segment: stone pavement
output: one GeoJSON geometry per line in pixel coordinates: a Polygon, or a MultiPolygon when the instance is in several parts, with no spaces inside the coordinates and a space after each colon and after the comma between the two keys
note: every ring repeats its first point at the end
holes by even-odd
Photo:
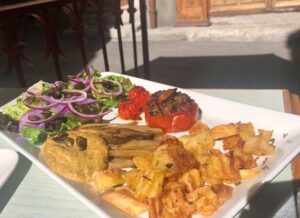
{"type": "MultiPolygon", "coordinates": [[[[300,12],[286,12],[282,13],[271,13],[247,15],[243,15],[227,17],[210,17],[211,24],[210,26],[202,27],[162,27],[154,29],[149,29],[148,33],[149,35],[149,41],[177,40],[198,41],[242,41],[246,42],[261,41],[281,41],[286,39],[289,35],[298,30],[300,30],[300,12]]],[[[125,24],[122,30],[124,40],[131,41],[131,30],[129,24],[125,24]]],[[[117,35],[115,30],[111,29],[110,33],[112,38],[116,39],[117,35]]],[[[141,32],[137,25],[137,38],[139,41],[141,32]]]]}

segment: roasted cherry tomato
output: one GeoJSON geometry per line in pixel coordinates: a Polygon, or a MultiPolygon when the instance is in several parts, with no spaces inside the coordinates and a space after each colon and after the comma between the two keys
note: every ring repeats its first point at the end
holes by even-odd
{"type": "Polygon", "coordinates": [[[147,102],[151,99],[151,95],[144,87],[140,86],[135,86],[129,91],[128,98],[141,108],[142,112],[143,111],[145,110],[147,106],[147,102]]]}
{"type": "Polygon", "coordinates": [[[136,103],[129,99],[124,99],[119,103],[118,110],[119,116],[124,119],[129,119],[136,120],[140,119],[140,115],[142,112],[140,108],[136,103]]]}
{"type": "Polygon", "coordinates": [[[161,128],[165,132],[179,132],[188,130],[199,119],[201,115],[201,111],[196,103],[187,95],[176,91],[176,89],[168,89],[170,90],[160,91],[153,94],[151,101],[149,101],[148,105],[145,111],[145,118],[148,125],[152,127],[161,128]]]}
{"type": "Polygon", "coordinates": [[[119,116],[124,119],[129,119],[136,120],[141,119],[140,116],[142,112],[144,112],[147,106],[147,102],[151,99],[151,94],[144,88],[140,86],[135,86],[129,91],[128,98],[123,100],[119,103],[118,110],[119,116]]]}

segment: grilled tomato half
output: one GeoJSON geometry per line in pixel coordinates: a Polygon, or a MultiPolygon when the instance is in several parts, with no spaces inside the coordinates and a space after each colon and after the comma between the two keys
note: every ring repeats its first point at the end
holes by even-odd
{"type": "Polygon", "coordinates": [[[165,132],[172,133],[184,131],[188,130],[201,116],[201,110],[198,106],[197,103],[186,94],[177,91],[177,89],[170,89],[168,90],[158,91],[153,94],[151,99],[148,103],[145,112],[145,118],[148,125],[152,127],[161,128],[165,132]]]}

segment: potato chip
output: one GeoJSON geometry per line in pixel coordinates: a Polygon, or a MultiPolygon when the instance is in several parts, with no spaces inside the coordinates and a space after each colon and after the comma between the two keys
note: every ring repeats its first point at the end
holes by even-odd
{"type": "Polygon", "coordinates": [[[116,168],[112,168],[114,169],[108,169],[104,171],[95,171],[92,176],[92,180],[95,185],[96,189],[101,192],[111,189],[114,187],[119,186],[124,184],[125,182],[123,178],[124,171],[121,170],[116,168]]]}
{"type": "Polygon", "coordinates": [[[186,199],[185,193],[182,189],[182,185],[180,183],[176,182],[168,182],[164,187],[164,189],[161,196],[160,195],[161,205],[160,210],[159,217],[177,217],[188,218],[195,211],[193,205],[189,203],[186,199]]]}
{"type": "MultiPolygon", "coordinates": [[[[189,135],[181,136],[178,140],[176,137],[168,135],[163,136],[161,143],[154,151],[146,155],[142,155],[133,157],[133,162],[137,168],[127,172],[121,177],[132,192],[132,196],[142,202],[148,202],[149,206],[149,214],[150,218],[171,218],[175,217],[188,218],[198,213],[204,216],[210,216],[229,199],[232,197],[234,185],[238,184],[243,180],[252,178],[258,175],[261,171],[254,156],[269,155],[273,154],[275,150],[275,146],[271,144],[273,131],[262,130],[258,130],[259,135],[255,135],[254,128],[252,122],[220,125],[211,129],[205,124],[199,121],[189,130],[189,135]],[[223,150],[216,149],[220,145],[221,141],[215,142],[222,139],[223,145],[223,150]]],[[[122,209],[123,205],[119,206],[115,205],[122,209]]],[[[103,183],[106,181],[105,174],[103,183]]]]}
{"type": "Polygon", "coordinates": [[[257,167],[257,165],[256,161],[252,155],[253,154],[245,153],[241,148],[237,148],[232,151],[232,155],[234,156],[236,162],[238,157],[239,165],[239,169],[248,169],[252,168],[257,167]]]}
{"type": "MultiPolygon", "coordinates": [[[[193,153],[193,154],[200,163],[202,163],[206,160],[210,150],[212,149],[215,143],[214,142],[214,141],[210,135],[209,132],[203,132],[193,136],[185,137],[183,141],[182,142],[185,149],[193,153]]],[[[179,140],[181,141],[182,140],[182,136],[179,140]]]]}
{"type": "Polygon", "coordinates": [[[139,169],[145,170],[150,168],[152,167],[153,155],[154,154],[149,154],[147,155],[137,156],[132,159],[136,167],[139,169]]]}
{"type": "Polygon", "coordinates": [[[204,172],[205,171],[204,175],[208,178],[213,178],[229,183],[234,183],[240,180],[239,170],[238,168],[234,168],[233,160],[229,158],[229,157],[217,150],[213,150],[213,153],[204,164],[201,165],[200,169],[202,168],[204,172]]]}
{"type": "Polygon", "coordinates": [[[251,137],[255,136],[255,132],[253,124],[250,122],[248,123],[239,123],[238,125],[238,129],[240,137],[245,141],[251,137]]]}
{"type": "Polygon", "coordinates": [[[213,214],[217,209],[219,205],[218,198],[217,194],[212,191],[210,187],[206,186],[202,187],[200,187],[191,193],[187,194],[186,198],[187,198],[190,203],[195,207],[195,212],[196,212],[204,216],[209,216],[213,214]]]}
{"type": "Polygon", "coordinates": [[[272,155],[273,154],[275,150],[275,146],[271,144],[269,144],[269,141],[265,140],[262,135],[258,136],[257,136],[249,138],[245,143],[243,149],[244,152],[258,156],[268,155],[272,155]]]}
{"type": "Polygon", "coordinates": [[[142,201],[146,200],[148,198],[153,198],[155,197],[161,192],[164,179],[164,174],[165,173],[156,171],[150,170],[145,171],[137,170],[132,170],[127,173],[126,172],[125,179],[128,185],[128,187],[134,191],[134,197],[142,201]]]}
{"type": "Polygon", "coordinates": [[[224,150],[232,150],[236,148],[242,148],[245,142],[240,136],[241,135],[234,135],[223,139],[223,146],[224,150]]]}
{"type": "Polygon", "coordinates": [[[238,125],[236,124],[234,124],[230,123],[232,124],[221,125],[213,127],[210,131],[210,133],[211,137],[215,140],[222,139],[231,136],[239,134],[238,129],[238,125]]]}
{"type": "Polygon", "coordinates": [[[218,198],[219,206],[221,206],[223,205],[225,201],[229,200],[232,196],[233,191],[233,187],[229,186],[230,185],[220,184],[215,184],[217,185],[212,185],[211,188],[213,191],[214,192],[217,194],[218,198]]]}
{"type": "Polygon", "coordinates": [[[268,142],[270,142],[272,138],[273,132],[274,131],[269,131],[261,129],[258,129],[259,135],[260,136],[266,140],[268,142]]]}
{"type": "Polygon", "coordinates": [[[190,131],[188,131],[191,136],[194,136],[200,134],[204,132],[208,132],[209,131],[209,127],[207,125],[200,121],[198,121],[188,130],[190,131]]]}
{"type": "Polygon", "coordinates": [[[204,186],[204,181],[200,175],[200,173],[198,169],[193,169],[183,174],[181,178],[177,181],[180,183],[184,185],[184,189],[188,192],[191,192],[197,188],[197,187],[204,186]]]}

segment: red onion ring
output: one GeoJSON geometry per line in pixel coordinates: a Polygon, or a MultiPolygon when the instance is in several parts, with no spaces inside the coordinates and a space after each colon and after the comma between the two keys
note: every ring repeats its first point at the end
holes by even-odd
{"type": "Polygon", "coordinates": [[[46,124],[45,123],[35,124],[31,124],[27,123],[22,120],[20,120],[18,128],[19,128],[19,132],[21,133],[24,125],[28,125],[34,128],[36,128],[45,129],[46,124]]]}
{"type": "Polygon", "coordinates": [[[54,84],[56,87],[60,87],[66,84],[65,82],[61,81],[55,81],[54,84]]]}
{"type": "MultiPolygon", "coordinates": [[[[102,112],[98,114],[94,115],[95,114],[90,115],[92,114],[84,114],[78,111],[73,107],[72,103],[68,103],[68,107],[72,113],[79,117],[83,119],[88,120],[96,119],[102,117],[107,114],[111,112],[112,110],[110,109],[104,112],[102,112]]],[[[94,102],[90,102],[86,101],[89,103],[83,103],[86,104],[92,103],[94,102]]]]}
{"type": "Polygon", "coordinates": [[[85,70],[87,77],[87,78],[90,82],[92,80],[92,76],[91,72],[90,68],[91,69],[90,65],[86,64],[85,66],[85,70]]]}
{"type": "Polygon", "coordinates": [[[79,102],[85,100],[87,98],[87,94],[86,92],[82,90],[70,89],[63,89],[62,92],[73,94],[75,93],[78,94],[78,93],[82,95],[78,96],[76,96],[66,99],[64,97],[60,99],[56,99],[52,96],[50,97],[51,101],[53,101],[57,103],[63,104],[79,102]]]}
{"type": "Polygon", "coordinates": [[[38,109],[34,109],[29,111],[22,115],[21,119],[20,117],[19,127],[19,131],[22,132],[22,129],[24,125],[29,125],[35,127],[44,127],[46,122],[50,121],[56,117],[63,111],[64,111],[67,106],[65,105],[56,105],[56,107],[54,107],[55,110],[53,114],[49,117],[48,118],[35,121],[33,121],[29,120],[29,116],[32,115],[38,115],[45,111],[45,110],[38,109]]]}
{"type": "Polygon", "coordinates": [[[87,87],[83,89],[83,91],[88,92],[91,90],[91,86],[90,83],[86,86],[87,87]]]}
{"type": "Polygon", "coordinates": [[[47,109],[56,105],[57,103],[50,100],[51,99],[47,96],[43,96],[37,95],[38,96],[32,95],[27,95],[26,97],[25,93],[22,97],[22,103],[26,106],[32,109],[47,109]],[[40,105],[30,104],[27,102],[26,101],[27,98],[31,98],[29,97],[35,98],[39,100],[43,100],[47,102],[49,104],[45,105],[40,105]]]}
{"type": "Polygon", "coordinates": [[[101,79],[103,80],[98,82],[99,81],[94,81],[94,78],[93,80],[92,78],[90,82],[91,88],[95,93],[107,96],[117,96],[121,94],[123,90],[122,87],[122,85],[118,82],[113,80],[107,79],[101,79]],[[100,91],[96,88],[95,84],[99,84],[103,82],[102,81],[107,81],[112,83],[116,85],[117,85],[119,90],[116,92],[108,92],[104,90],[102,91],[100,91]]]}
{"type": "Polygon", "coordinates": [[[46,110],[37,109],[31,110],[25,113],[20,119],[26,123],[34,124],[38,124],[46,122],[51,120],[57,116],[62,111],[65,109],[66,105],[57,105],[57,107],[52,108],[56,110],[57,111],[54,111],[53,115],[45,119],[34,121],[29,120],[28,117],[31,115],[38,115],[45,111],[46,110]]]}
{"type": "Polygon", "coordinates": [[[85,79],[81,77],[72,77],[68,79],[70,80],[70,81],[75,83],[79,83],[88,84],[89,82],[89,80],[87,79],[85,79]]]}

